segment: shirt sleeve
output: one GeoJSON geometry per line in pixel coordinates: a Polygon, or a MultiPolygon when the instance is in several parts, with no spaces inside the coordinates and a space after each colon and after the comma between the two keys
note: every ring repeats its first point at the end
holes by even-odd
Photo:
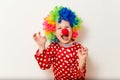
{"type": "MultiPolygon", "coordinates": [[[[85,80],[86,68],[86,63],[84,67],[82,70],[78,70],[80,71],[81,80],[85,80]]],[[[77,45],[79,46],[78,49],[80,49],[85,48],[80,44],[77,45]]]]}
{"type": "Polygon", "coordinates": [[[36,60],[37,60],[39,67],[44,70],[47,69],[49,69],[50,68],[53,61],[53,57],[54,57],[53,53],[52,49],[53,51],[52,45],[53,47],[53,43],[52,42],[46,50],[45,48],[41,54],[39,51],[39,49],[37,50],[35,55],[34,55],[36,60]],[[39,55],[38,56],[38,54],[39,54],[39,55]]]}
{"type": "Polygon", "coordinates": [[[86,69],[86,64],[85,66],[81,71],[80,69],[80,73],[81,79],[85,80],[83,79],[85,79],[86,69]]]}

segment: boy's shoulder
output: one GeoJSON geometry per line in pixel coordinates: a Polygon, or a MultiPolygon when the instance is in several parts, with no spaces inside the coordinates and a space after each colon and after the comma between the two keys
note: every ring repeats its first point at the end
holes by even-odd
{"type": "Polygon", "coordinates": [[[84,48],[84,46],[79,42],[74,42],[74,46],[75,45],[79,47],[84,48]]]}
{"type": "Polygon", "coordinates": [[[49,45],[49,47],[54,47],[58,45],[59,44],[55,42],[51,42],[49,45]]]}
{"type": "Polygon", "coordinates": [[[54,46],[58,44],[57,42],[51,42],[50,45],[54,45],[54,46]]]}

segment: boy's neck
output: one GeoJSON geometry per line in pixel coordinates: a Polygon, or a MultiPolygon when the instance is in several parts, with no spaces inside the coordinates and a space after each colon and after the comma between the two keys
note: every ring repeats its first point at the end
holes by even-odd
{"type": "Polygon", "coordinates": [[[59,45],[63,47],[68,47],[72,46],[75,41],[72,41],[68,43],[64,43],[58,42],[59,45]]]}

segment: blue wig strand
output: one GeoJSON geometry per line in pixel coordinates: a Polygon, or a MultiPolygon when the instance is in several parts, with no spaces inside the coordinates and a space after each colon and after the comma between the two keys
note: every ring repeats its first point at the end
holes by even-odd
{"type": "Polygon", "coordinates": [[[69,9],[65,7],[63,7],[59,12],[60,18],[59,16],[58,23],[59,23],[63,20],[65,20],[69,22],[70,22],[70,26],[73,27],[74,24],[78,24],[78,22],[79,21],[75,20],[76,16],[74,12],[73,12],[69,9]]]}

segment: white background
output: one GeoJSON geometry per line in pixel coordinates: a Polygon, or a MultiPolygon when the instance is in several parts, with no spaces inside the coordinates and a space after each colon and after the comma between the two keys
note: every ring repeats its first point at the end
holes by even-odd
{"type": "Polygon", "coordinates": [[[80,36],[78,40],[80,42],[85,46],[87,46],[89,50],[89,54],[87,62],[87,71],[86,78],[91,79],[111,79],[111,78],[115,79],[120,78],[120,62],[119,64],[120,58],[120,27],[120,0],[0,0],[0,79],[51,79],[53,78],[53,74],[51,69],[45,71],[40,69],[34,57],[34,55],[38,47],[36,43],[34,41],[32,37],[32,36],[35,32],[42,31],[42,24],[44,17],[48,14],[50,10],[54,8],[55,5],[60,6],[60,5],[69,7],[78,14],[78,16],[82,18],[84,27],[80,34],[80,36]]]}

